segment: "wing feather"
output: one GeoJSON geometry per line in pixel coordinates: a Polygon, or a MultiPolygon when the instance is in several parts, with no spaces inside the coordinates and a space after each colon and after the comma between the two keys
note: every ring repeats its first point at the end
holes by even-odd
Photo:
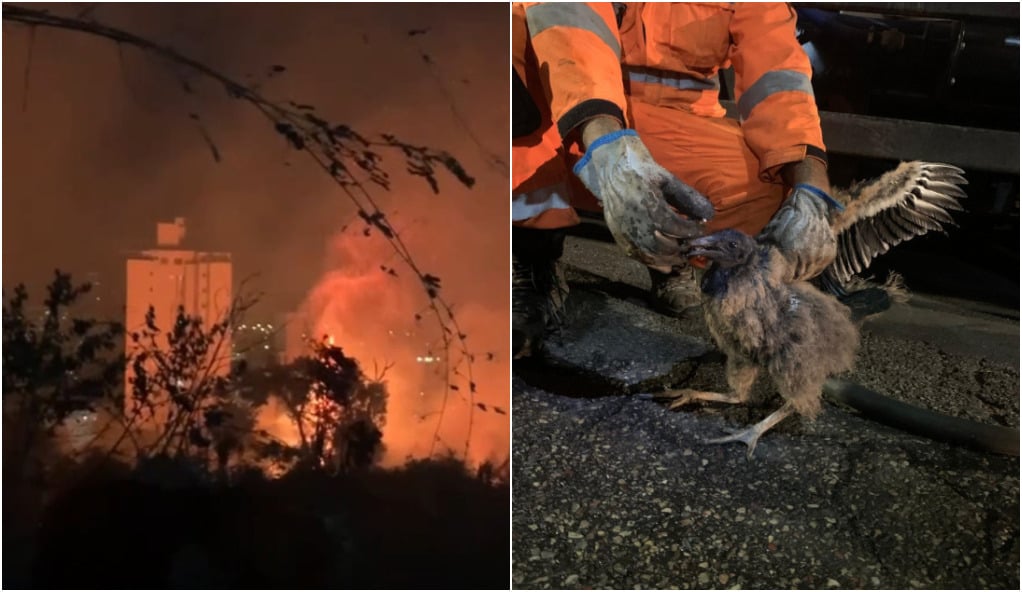
{"type": "Polygon", "coordinates": [[[838,236],[838,252],[836,260],[840,262],[837,268],[837,273],[833,274],[836,277],[849,277],[853,274],[851,262],[849,253],[850,253],[847,234],[843,234],[838,236]]]}
{"type": "Polygon", "coordinates": [[[860,230],[857,224],[848,229],[846,242],[847,248],[846,252],[852,265],[852,268],[856,274],[861,271],[863,266],[862,262],[859,258],[860,253],[859,244],[859,234],[860,230]]]}
{"type": "Polygon", "coordinates": [[[928,202],[917,199],[914,205],[920,213],[939,224],[954,224],[954,220],[950,213],[945,209],[928,202]]]}
{"type": "Polygon", "coordinates": [[[898,244],[933,231],[944,231],[946,226],[956,226],[951,212],[965,210],[959,201],[968,198],[961,186],[968,184],[962,170],[949,164],[917,162],[906,163],[872,181],[857,184],[843,192],[835,192],[838,199],[846,204],[846,209],[833,222],[838,250],[836,258],[826,272],[828,276],[844,284],[852,275],[864,271],[876,257],[885,253],[898,244]]]}
{"type": "Polygon", "coordinates": [[[888,245],[893,246],[897,244],[900,240],[901,232],[893,223],[890,218],[890,214],[886,212],[881,212],[874,218],[875,226],[888,245]]]}

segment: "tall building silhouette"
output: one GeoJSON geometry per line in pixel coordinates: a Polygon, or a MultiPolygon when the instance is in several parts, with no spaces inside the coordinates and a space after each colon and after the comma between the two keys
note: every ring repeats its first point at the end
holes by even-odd
{"type": "MultiPolygon", "coordinates": [[[[180,307],[187,316],[199,316],[205,329],[222,320],[233,303],[231,253],[189,250],[182,245],[186,231],[185,218],[176,218],[173,222],[157,224],[156,248],[130,254],[127,261],[126,276],[126,353],[137,352],[138,348],[131,336],[145,327],[147,310],[152,306],[161,335],[156,342],[159,347],[168,347],[165,333],[172,328],[180,307]]],[[[231,338],[228,332],[213,371],[214,375],[223,375],[230,371],[231,338]]],[[[132,410],[132,390],[131,383],[134,373],[130,363],[125,373],[125,402],[127,411],[132,410]]]]}

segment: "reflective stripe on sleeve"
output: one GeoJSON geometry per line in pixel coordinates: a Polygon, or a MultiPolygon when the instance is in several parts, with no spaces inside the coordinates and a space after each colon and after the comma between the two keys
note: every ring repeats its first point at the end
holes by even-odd
{"type": "Polygon", "coordinates": [[[621,46],[607,25],[592,8],[582,3],[544,3],[528,7],[526,15],[530,36],[535,37],[545,30],[554,27],[568,27],[580,29],[593,33],[602,40],[617,56],[621,56],[621,46]]]}
{"type": "Polygon", "coordinates": [[[738,99],[738,107],[741,120],[747,120],[754,109],[764,100],[775,93],[791,91],[804,92],[814,97],[813,88],[809,77],[800,72],[792,70],[778,70],[765,73],[738,99]]]}

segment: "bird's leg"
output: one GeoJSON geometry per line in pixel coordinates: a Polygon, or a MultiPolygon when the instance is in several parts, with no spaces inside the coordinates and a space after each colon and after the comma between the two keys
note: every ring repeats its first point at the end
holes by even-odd
{"type": "Polygon", "coordinates": [[[699,401],[735,404],[741,403],[744,400],[736,393],[721,393],[709,391],[703,391],[692,389],[672,389],[655,396],[656,399],[667,400],[672,400],[667,409],[675,409],[688,404],[699,401]]]}
{"type": "Polygon", "coordinates": [[[729,355],[727,361],[725,369],[727,382],[740,403],[747,401],[760,371],[760,369],[758,365],[737,355],[729,355]]]}
{"type": "Polygon", "coordinates": [[[668,390],[655,398],[673,400],[667,409],[674,409],[697,401],[739,404],[747,401],[753,385],[759,372],[758,366],[736,356],[728,356],[726,367],[727,381],[732,390],[728,393],[722,393],[689,389],[680,389],[668,390]]]}
{"type": "Polygon", "coordinates": [[[790,402],[786,402],[782,407],[765,418],[753,426],[743,430],[736,430],[732,435],[720,438],[705,441],[706,444],[716,444],[732,442],[742,442],[746,444],[748,448],[747,457],[751,459],[759,438],[768,430],[794,412],[794,407],[790,402]]]}

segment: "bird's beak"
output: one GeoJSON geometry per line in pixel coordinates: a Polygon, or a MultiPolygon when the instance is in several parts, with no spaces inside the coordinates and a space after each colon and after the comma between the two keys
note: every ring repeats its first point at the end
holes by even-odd
{"type": "Polygon", "coordinates": [[[687,241],[686,247],[689,251],[685,254],[689,257],[704,257],[712,259],[719,251],[715,237],[711,236],[704,236],[687,241]]]}

